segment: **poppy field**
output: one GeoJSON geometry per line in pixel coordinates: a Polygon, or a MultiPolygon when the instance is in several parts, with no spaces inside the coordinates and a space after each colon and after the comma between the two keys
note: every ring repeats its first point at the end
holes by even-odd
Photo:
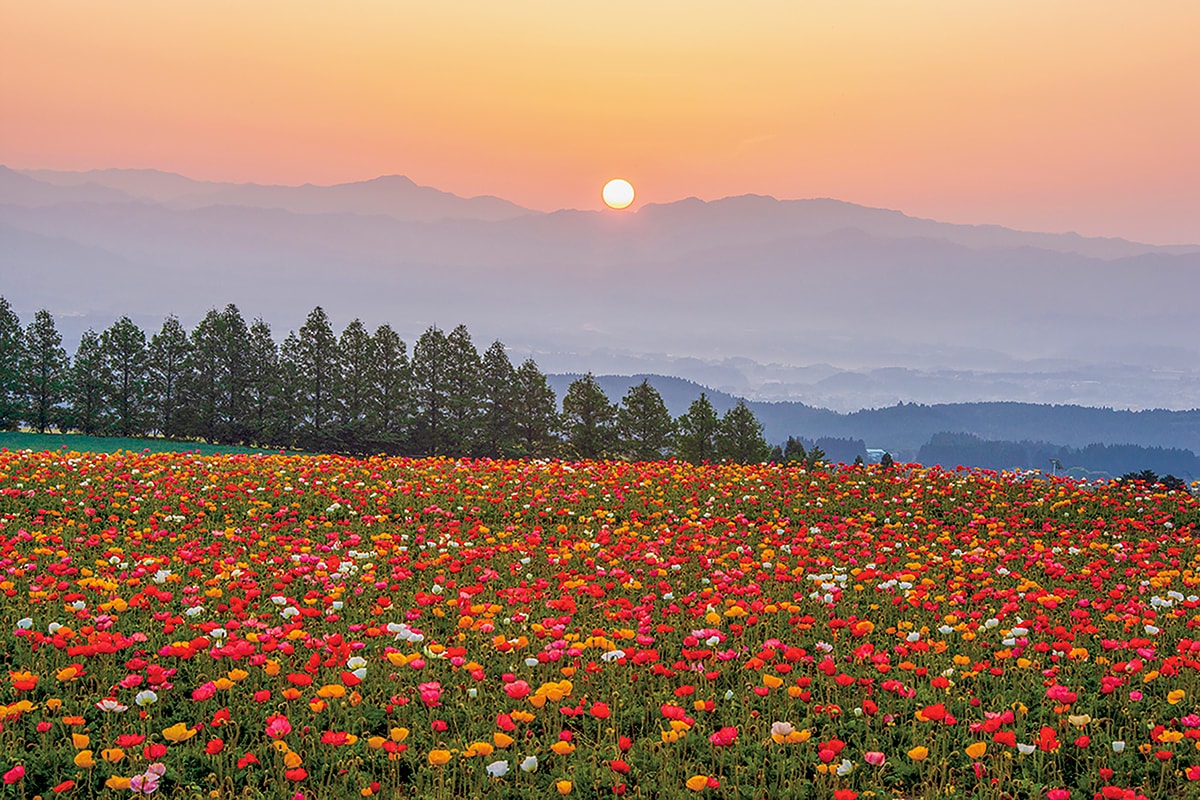
{"type": "Polygon", "coordinates": [[[334,457],[0,451],[0,659],[0,789],[8,797],[394,797],[893,798],[1147,798],[1200,796],[1200,508],[1193,494],[1134,484],[1088,484],[1007,474],[878,467],[800,469],[783,465],[365,459],[334,457]]]}

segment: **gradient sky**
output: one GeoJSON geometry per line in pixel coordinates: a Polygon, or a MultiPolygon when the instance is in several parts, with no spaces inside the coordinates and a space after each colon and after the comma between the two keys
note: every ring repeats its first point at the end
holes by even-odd
{"type": "Polygon", "coordinates": [[[942,220],[1123,237],[1158,243],[1200,242],[1200,3],[1195,0],[752,0],[736,3],[701,0],[529,0],[437,2],[292,0],[107,0],[0,0],[0,163],[17,168],[155,167],[203,179],[279,183],[337,183],[396,173],[460,195],[495,194],[537,209],[599,208],[602,182],[619,174],[635,184],[639,203],[757,193],[786,198],[831,197],[942,220]]]}

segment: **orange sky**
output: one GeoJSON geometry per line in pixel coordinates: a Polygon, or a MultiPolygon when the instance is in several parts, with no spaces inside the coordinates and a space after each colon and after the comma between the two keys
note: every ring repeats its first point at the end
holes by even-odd
{"type": "Polygon", "coordinates": [[[1169,242],[1200,242],[1200,3],[1195,0],[804,0],[672,0],[407,2],[403,0],[214,0],[196,1],[0,0],[0,163],[17,168],[155,167],[205,179],[286,183],[335,183],[397,173],[461,195],[494,194],[537,209],[597,208],[603,181],[618,174],[635,183],[639,203],[755,192],[785,198],[828,196],[938,219],[1169,242]]]}

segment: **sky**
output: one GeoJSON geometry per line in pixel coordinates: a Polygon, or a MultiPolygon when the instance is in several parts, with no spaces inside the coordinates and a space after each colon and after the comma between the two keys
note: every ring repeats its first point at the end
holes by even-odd
{"type": "Polygon", "coordinates": [[[207,180],[325,185],[396,174],[463,196],[493,194],[539,210],[600,208],[602,184],[617,175],[633,182],[640,204],[756,193],[783,198],[829,197],[940,220],[1127,238],[1158,244],[1200,242],[1200,5],[1194,0],[804,0],[605,0],[462,0],[455,2],[284,0],[107,0],[0,0],[0,164],[19,169],[157,168],[207,180]]]}

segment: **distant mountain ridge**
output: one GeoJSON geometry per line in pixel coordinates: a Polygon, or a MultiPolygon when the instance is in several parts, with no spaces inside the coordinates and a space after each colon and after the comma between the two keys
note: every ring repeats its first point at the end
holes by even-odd
{"type": "Polygon", "coordinates": [[[76,173],[0,168],[0,287],[23,318],[47,307],[70,343],[87,327],[102,329],[123,313],[144,321],[174,312],[187,325],[231,301],[287,332],[319,303],[338,327],[359,316],[369,325],[390,322],[410,343],[427,326],[467,323],[472,330],[557,365],[555,371],[605,370],[610,362],[642,360],[647,371],[704,378],[721,371],[720,387],[848,410],[903,401],[1014,400],[1139,407],[1200,408],[1200,246],[1161,247],[1125,241],[942,223],[830,199],[782,200],[757,195],[645,205],[631,212],[531,211],[494,197],[462,198],[394,176],[332,186],[267,186],[203,182],[152,170],[104,170],[76,173]]]}

